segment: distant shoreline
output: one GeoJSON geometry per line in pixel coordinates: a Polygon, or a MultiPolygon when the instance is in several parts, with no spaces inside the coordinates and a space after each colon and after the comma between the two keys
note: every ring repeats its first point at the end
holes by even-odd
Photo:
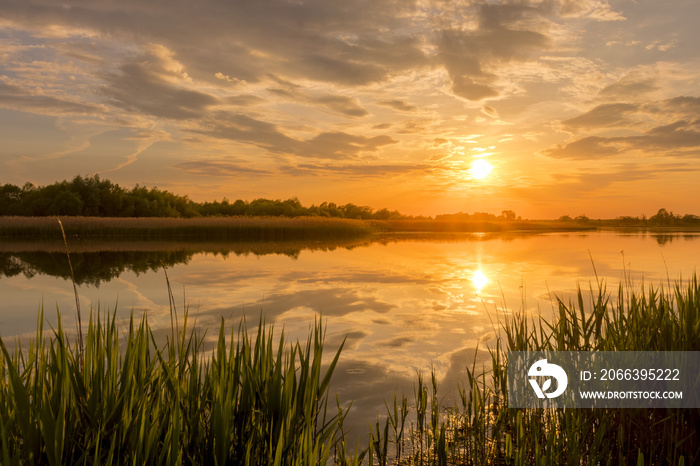
{"type": "Polygon", "coordinates": [[[215,217],[181,218],[144,217],[130,218],[99,217],[0,217],[0,238],[61,238],[61,233],[58,218],[60,218],[68,238],[94,238],[117,239],[123,238],[166,239],[184,238],[222,240],[295,240],[333,238],[355,238],[380,233],[484,233],[511,232],[584,231],[596,230],[595,226],[556,221],[504,220],[489,221],[413,219],[401,220],[368,220],[319,217],[215,217]]]}
{"type": "Polygon", "coordinates": [[[157,217],[37,217],[0,216],[0,238],[58,239],[62,237],[58,220],[60,218],[68,238],[168,240],[173,239],[266,241],[271,240],[307,240],[357,238],[378,234],[424,234],[525,232],[529,233],[556,232],[615,231],[619,232],[686,233],[700,232],[700,226],[695,225],[653,226],[633,226],[617,224],[615,220],[591,220],[584,223],[556,220],[489,220],[397,219],[387,220],[316,217],[246,217],[242,216],[185,218],[157,217]]]}

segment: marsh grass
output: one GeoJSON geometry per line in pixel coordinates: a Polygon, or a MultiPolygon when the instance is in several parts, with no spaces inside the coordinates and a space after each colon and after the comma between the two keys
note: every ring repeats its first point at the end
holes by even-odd
{"type": "MultiPolygon", "coordinates": [[[[27,464],[140,464],[219,464],[323,464],[338,448],[340,427],[346,411],[329,405],[328,386],[342,347],[338,349],[325,369],[322,365],[324,329],[318,321],[305,343],[288,344],[283,333],[278,336],[261,321],[255,334],[249,334],[243,322],[228,334],[222,320],[217,342],[211,354],[202,351],[203,338],[191,327],[186,314],[180,323],[174,317],[170,336],[164,345],[158,346],[145,315],[138,323],[131,317],[125,337],[118,328],[114,314],[103,317],[90,315],[85,341],[83,367],[79,365],[80,349],[71,344],[60,318],[50,338],[44,338],[43,311],[39,315],[36,336],[24,352],[17,343],[11,353],[0,338],[0,463],[4,465],[27,464]]],[[[360,453],[354,452],[348,462],[357,463],[360,453]]]]}
{"type": "MultiPolygon", "coordinates": [[[[442,235],[460,233],[498,233],[520,231],[534,232],[590,230],[594,227],[554,221],[468,221],[421,219],[391,220],[368,220],[322,217],[246,217],[242,216],[226,217],[173,218],[153,217],[136,218],[98,217],[67,217],[61,217],[67,238],[94,239],[105,239],[245,241],[333,240],[364,237],[374,233],[390,234],[395,233],[429,233],[442,235]]],[[[53,239],[61,237],[55,217],[16,217],[0,216],[0,237],[16,239],[53,239]]]]}
{"type": "MultiPolygon", "coordinates": [[[[588,294],[579,290],[574,302],[566,303],[557,299],[555,317],[552,322],[530,319],[522,312],[514,313],[501,323],[504,336],[487,349],[491,363],[479,369],[475,363],[467,369],[467,378],[452,406],[440,405],[434,371],[429,386],[420,373],[417,378],[412,418],[406,431],[396,428],[399,409],[407,400],[394,398],[393,408],[388,407],[385,435],[390,425],[395,433],[389,443],[396,443],[398,463],[428,465],[488,465],[653,464],[689,465],[700,463],[700,414],[698,409],[510,409],[507,403],[507,351],[700,351],[700,288],[694,275],[689,281],[668,282],[668,287],[650,287],[634,291],[629,283],[619,286],[616,297],[608,293],[602,283],[588,294]]],[[[385,464],[385,446],[376,442],[382,429],[378,425],[370,436],[369,452],[370,464],[385,464]]]]}
{"type": "MultiPolygon", "coordinates": [[[[375,230],[370,224],[359,220],[321,217],[212,217],[190,218],[116,218],[94,217],[61,217],[65,233],[70,238],[91,238],[114,239],[127,238],[172,240],[177,239],[238,240],[291,240],[348,238],[364,236],[375,230]]],[[[55,217],[0,217],[0,236],[12,238],[46,238],[51,239],[60,237],[60,231],[55,217]]]]}

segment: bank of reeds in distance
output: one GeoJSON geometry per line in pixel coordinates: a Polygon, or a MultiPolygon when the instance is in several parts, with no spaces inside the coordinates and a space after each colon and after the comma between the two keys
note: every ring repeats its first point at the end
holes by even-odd
{"type": "Polygon", "coordinates": [[[49,340],[42,338],[42,318],[40,314],[36,339],[23,352],[19,341],[10,353],[3,342],[0,363],[0,464],[29,464],[281,464],[336,464],[488,465],[659,464],[688,465],[700,463],[700,417],[697,409],[510,409],[507,403],[507,351],[537,350],[598,351],[700,351],[700,287],[695,276],[689,281],[635,291],[621,285],[614,297],[601,286],[590,294],[579,292],[575,303],[558,302],[556,317],[550,322],[529,319],[522,311],[503,321],[503,337],[489,348],[491,365],[482,371],[472,364],[454,405],[442,404],[435,373],[428,379],[418,375],[413,398],[397,396],[387,404],[387,411],[370,424],[368,448],[359,452],[348,447],[343,421],[346,411],[335,406],[327,388],[342,347],[337,349],[328,368],[322,368],[323,328],[318,322],[306,343],[288,344],[261,323],[255,336],[249,336],[243,325],[228,336],[222,321],[217,344],[211,354],[202,350],[202,337],[174,318],[169,342],[159,348],[144,316],[138,324],[132,319],[123,333],[113,319],[90,318],[84,351],[71,344],[60,323],[49,340]]]}
{"type": "MultiPolygon", "coordinates": [[[[317,217],[210,217],[188,218],[119,218],[97,217],[61,217],[65,232],[70,240],[91,238],[112,239],[128,238],[135,239],[171,240],[175,239],[243,241],[250,240],[267,241],[334,239],[360,237],[372,232],[376,229],[366,222],[352,219],[317,217]]],[[[0,217],[0,237],[19,238],[43,238],[52,239],[60,237],[61,233],[56,217],[0,217]]]]}

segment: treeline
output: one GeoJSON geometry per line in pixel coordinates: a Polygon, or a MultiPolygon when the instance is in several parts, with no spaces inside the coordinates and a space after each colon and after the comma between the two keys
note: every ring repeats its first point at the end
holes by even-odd
{"type": "Polygon", "coordinates": [[[219,216],[283,216],[288,217],[311,216],[358,219],[372,219],[383,220],[407,218],[398,212],[385,209],[375,211],[370,207],[351,204],[340,205],[325,202],[317,206],[304,207],[297,198],[285,200],[256,199],[250,202],[242,200],[230,202],[225,198],[221,201],[197,203],[186,197],[164,190],[137,185],[129,190],[98,176],[78,176],[70,180],[39,187],[27,182],[23,187],[10,184],[0,185],[0,216],[75,216],[98,217],[172,217],[185,218],[219,216]]]}
{"type": "Polygon", "coordinates": [[[661,207],[657,213],[649,217],[645,215],[635,217],[631,216],[621,216],[614,219],[603,219],[593,220],[584,215],[573,218],[567,215],[560,217],[558,221],[565,222],[572,222],[586,224],[591,224],[597,226],[614,226],[637,227],[661,227],[700,226],[700,216],[691,214],[680,215],[661,207]]]}
{"type": "Polygon", "coordinates": [[[646,216],[638,217],[625,216],[617,218],[618,223],[627,226],[700,226],[700,216],[691,214],[679,215],[662,208],[654,215],[648,218],[646,216]]]}
{"type": "Polygon", "coordinates": [[[443,214],[435,216],[435,220],[440,221],[461,221],[476,222],[499,221],[519,221],[523,219],[519,216],[516,216],[515,212],[511,210],[503,210],[499,216],[494,214],[483,212],[476,212],[472,214],[461,212],[453,214],[443,214]]]}

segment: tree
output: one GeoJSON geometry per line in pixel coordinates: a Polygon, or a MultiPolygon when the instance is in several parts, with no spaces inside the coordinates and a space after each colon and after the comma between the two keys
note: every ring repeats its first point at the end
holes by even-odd
{"type": "Polygon", "coordinates": [[[505,220],[510,221],[514,221],[516,218],[516,214],[514,211],[510,210],[506,210],[502,211],[501,215],[505,220]]]}
{"type": "Polygon", "coordinates": [[[653,225],[664,226],[671,225],[675,223],[676,218],[672,212],[670,212],[663,208],[661,208],[656,214],[649,218],[649,223],[653,225]]]}
{"type": "Polygon", "coordinates": [[[52,214],[57,215],[80,216],[83,208],[83,202],[76,194],[69,191],[61,191],[55,198],[51,210],[52,214]]]}

